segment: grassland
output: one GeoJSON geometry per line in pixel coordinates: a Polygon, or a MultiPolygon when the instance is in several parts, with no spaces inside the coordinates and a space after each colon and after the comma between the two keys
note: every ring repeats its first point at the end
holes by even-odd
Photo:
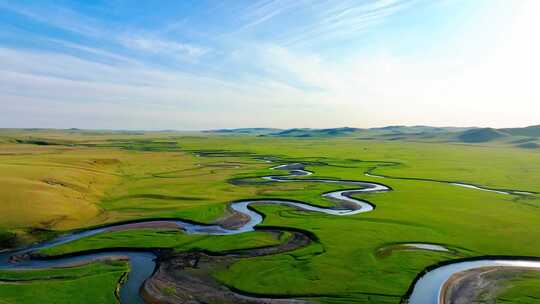
{"type": "MultiPolygon", "coordinates": [[[[305,248],[289,253],[241,260],[229,268],[215,273],[215,277],[224,284],[254,294],[289,296],[307,296],[325,303],[398,303],[416,275],[429,265],[454,258],[490,255],[540,256],[540,245],[533,241],[540,238],[540,200],[538,195],[517,196],[478,191],[430,181],[374,178],[363,175],[368,170],[385,176],[464,182],[495,188],[540,192],[540,152],[495,144],[434,143],[369,140],[354,138],[277,138],[246,136],[219,136],[190,133],[155,133],[133,134],[98,132],[90,134],[78,132],[9,130],[1,133],[4,139],[0,147],[0,168],[1,172],[0,213],[10,215],[0,218],[0,237],[5,247],[18,245],[59,232],[127,220],[146,218],[181,218],[210,223],[224,216],[227,202],[249,198],[278,198],[299,200],[326,206],[333,204],[319,195],[343,186],[314,183],[267,183],[252,177],[280,173],[268,169],[269,164],[253,159],[250,155],[279,157],[282,161],[309,163],[307,170],[315,172],[314,176],[382,182],[395,191],[357,196],[376,204],[375,212],[347,217],[338,217],[297,211],[287,207],[257,206],[266,216],[263,225],[299,228],[314,233],[320,241],[305,248]],[[456,249],[456,253],[417,251],[398,251],[384,258],[376,257],[377,248],[400,242],[422,242],[444,244],[456,249]],[[197,157],[192,151],[219,150],[245,153],[197,157]],[[241,179],[258,182],[234,184],[227,181],[241,179]],[[28,144],[29,138],[42,144],[28,144]]],[[[48,254],[60,254],[109,247],[150,247],[173,248],[179,251],[197,248],[218,251],[271,245],[281,241],[271,234],[259,232],[229,237],[190,236],[174,231],[147,230],[118,232],[93,237],[47,250],[48,254]]],[[[524,279],[523,288],[509,289],[503,303],[521,303],[516,293],[531,290],[524,279]]],[[[59,294],[70,294],[71,283],[66,280],[64,287],[54,290],[59,294]]],[[[4,286],[0,295],[18,293],[4,286]]]]}
{"type": "Polygon", "coordinates": [[[116,303],[115,289],[119,279],[128,271],[127,262],[97,262],[79,267],[45,270],[11,271],[0,271],[0,303],[4,304],[63,303],[116,303]]]}

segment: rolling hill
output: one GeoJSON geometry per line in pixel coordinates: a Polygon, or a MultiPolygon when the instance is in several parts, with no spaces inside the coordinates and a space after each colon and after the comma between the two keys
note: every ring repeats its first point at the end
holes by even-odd
{"type": "Polygon", "coordinates": [[[530,126],[522,128],[513,128],[499,129],[500,131],[513,135],[521,136],[534,137],[540,137],[540,125],[536,125],[534,126],[530,126]]]}
{"type": "Polygon", "coordinates": [[[462,142],[471,143],[480,143],[487,142],[505,137],[509,136],[509,134],[492,128],[479,128],[477,129],[473,129],[465,131],[461,133],[457,136],[457,139],[462,142]]]}

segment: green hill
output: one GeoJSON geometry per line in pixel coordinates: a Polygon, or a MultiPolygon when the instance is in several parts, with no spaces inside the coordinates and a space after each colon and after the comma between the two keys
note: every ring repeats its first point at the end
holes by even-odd
{"type": "Polygon", "coordinates": [[[315,137],[338,136],[343,136],[350,135],[354,133],[362,130],[362,129],[346,127],[341,128],[319,129],[308,129],[300,128],[290,129],[271,134],[271,135],[275,136],[284,137],[315,137]]]}
{"type": "Polygon", "coordinates": [[[257,134],[255,135],[267,134],[281,131],[281,129],[273,128],[237,128],[235,129],[225,129],[207,130],[202,132],[207,133],[211,133],[230,134],[257,134]]]}
{"type": "Polygon", "coordinates": [[[473,129],[465,131],[461,133],[457,136],[457,139],[462,142],[471,143],[480,143],[487,142],[508,136],[510,135],[506,133],[492,128],[480,128],[476,129],[473,129]]]}
{"type": "Polygon", "coordinates": [[[534,125],[536,126],[532,126],[521,128],[513,128],[499,129],[500,131],[513,135],[523,136],[534,137],[540,137],[540,125],[534,125]]]}
{"type": "Polygon", "coordinates": [[[528,143],[524,143],[516,146],[518,147],[528,149],[538,149],[540,148],[540,144],[534,142],[530,142],[528,143]]]}

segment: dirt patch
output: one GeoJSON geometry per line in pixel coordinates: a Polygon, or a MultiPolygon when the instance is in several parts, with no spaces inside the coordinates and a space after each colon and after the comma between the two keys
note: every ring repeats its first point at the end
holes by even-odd
{"type": "Polygon", "coordinates": [[[92,164],[99,165],[113,165],[121,163],[122,162],[118,159],[92,159],[91,162],[92,164]]]}
{"type": "Polygon", "coordinates": [[[41,181],[49,185],[56,186],[68,187],[68,185],[67,184],[55,179],[51,178],[45,178],[41,181]]]}
{"type": "Polygon", "coordinates": [[[311,241],[310,237],[300,232],[292,232],[292,236],[286,242],[276,246],[252,249],[233,251],[223,255],[214,255],[202,252],[192,252],[177,254],[162,258],[156,271],[152,277],[146,281],[141,289],[141,294],[148,303],[174,303],[193,304],[212,303],[235,304],[301,304],[308,303],[306,300],[264,297],[259,297],[241,293],[221,284],[211,276],[214,271],[228,267],[240,259],[244,258],[274,254],[294,250],[308,245],[311,241]]]}
{"type": "Polygon", "coordinates": [[[250,221],[250,219],[249,215],[237,212],[232,210],[228,210],[228,214],[218,219],[215,223],[216,224],[226,229],[237,229],[243,226],[250,221]]]}

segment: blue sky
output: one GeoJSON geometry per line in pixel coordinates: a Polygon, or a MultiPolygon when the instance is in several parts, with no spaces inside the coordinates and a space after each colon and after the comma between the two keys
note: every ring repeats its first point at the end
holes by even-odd
{"type": "Polygon", "coordinates": [[[416,124],[470,126],[520,126],[540,123],[540,90],[537,82],[540,66],[539,1],[470,0],[276,1],[129,1],[125,0],[93,1],[0,1],[0,127],[106,128],[119,129],[199,129],[233,127],[332,127],[343,126],[366,127],[400,124],[416,124]]]}

